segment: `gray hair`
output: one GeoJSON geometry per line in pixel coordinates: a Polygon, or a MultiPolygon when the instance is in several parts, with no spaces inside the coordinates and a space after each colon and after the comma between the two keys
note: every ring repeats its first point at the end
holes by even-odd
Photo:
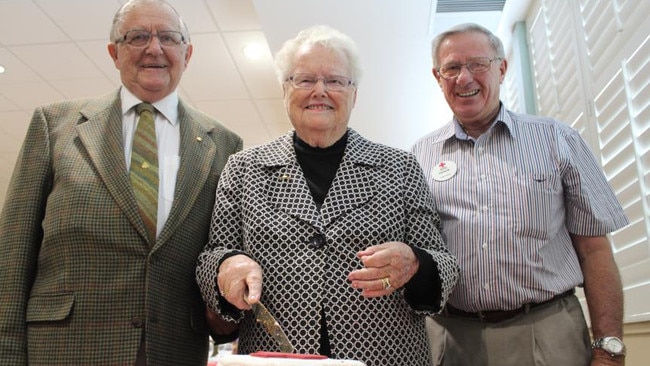
{"type": "Polygon", "coordinates": [[[115,43],[123,36],[120,32],[128,13],[138,6],[145,4],[160,4],[169,7],[178,18],[179,28],[185,39],[190,43],[190,37],[189,30],[182,18],[173,6],[164,0],[129,0],[118,9],[114,16],[109,38],[111,43],[115,43]]]}
{"type": "Polygon", "coordinates": [[[445,39],[453,35],[473,32],[485,34],[488,38],[491,47],[496,53],[496,57],[505,58],[505,53],[503,44],[499,38],[486,28],[480,25],[473,23],[465,23],[453,27],[444,32],[441,33],[432,40],[432,53],[433,65],[436,69],[440,66],[438,56],[440,46],[445,39]]]}
{"type": "Polygon", "coordinates": [[[333,28],[323,25],[318,25],[300,31],[295,38],[287,40],[275,56],[276,73],[280,84],[284,83],[293,71],[295,67],[295,56],[298,51],[305,46],[320,45],[326,47],[327,49],[341,51],[347,58],[351,69],[351,73],[350,77],[357,86],[362,75],[357,46],[355,42],[347,35],[333,28]]]}

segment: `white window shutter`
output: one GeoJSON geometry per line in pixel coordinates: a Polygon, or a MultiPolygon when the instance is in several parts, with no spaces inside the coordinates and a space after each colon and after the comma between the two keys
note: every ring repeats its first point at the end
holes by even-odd
{"type": "MultiPolygon", "coordinates": [[[[616,260],[621,271],[626,298],[626,322],[650,320],[650,306],[650,126],[650,23],[647,18],[650,13],[650,1],[644,0],[537,0],[531,6],[526,19],[538,114],[557,118],[576,128],[589,143],[631,222],[629,226],[612,234],[611,239],[616,260]]],[[[506,98],[513,93],[504,93],[506,98]]]]}

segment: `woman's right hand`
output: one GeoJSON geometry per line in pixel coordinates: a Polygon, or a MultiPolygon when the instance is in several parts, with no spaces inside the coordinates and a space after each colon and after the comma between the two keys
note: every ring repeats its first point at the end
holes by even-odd
{"type": "Polygon", "coordinates": [[[235,255],[224,260],[220,266],[217,277],[217,285],[222,296],[231,304],[242,310],[246,310],[251,308],[250,304],[258,302],[261,296],[262,284],[262,269],[260,265],[248,256],[244,255],[235,255]]]}

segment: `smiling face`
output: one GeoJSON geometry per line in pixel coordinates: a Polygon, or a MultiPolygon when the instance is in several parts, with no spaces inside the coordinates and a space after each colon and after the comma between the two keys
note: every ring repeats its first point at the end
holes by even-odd
{"type": "MultiPolygon", "coordinates": [[[[357,92],[355,86],[349,86],[339,91],[327,90],[323,82],[319,81],[312,90],[295,88],[290,82],[283,83],[285,106],[289,118],[299,137],[311,146],[318,147],[325,147],[330,146],[340,139],[346,132],[351,112],[355,104],[357,92]]],[[[325,78],[336,75],[350,77],[350,68],[347,58],[342,52],[329,49],[321,45],[314,45],[302,48],[296,53],[294,67],[292,74],[303,73],[312,74],[319,78],[325,78]]]]}
{"type": "MultiPolygon", "coordinates": [[[[499,97],[500,85],[504,78],[507,67],[507,60],[495,61],[490,64],[489,70],[483,73],[472,74],[467,68],[463,66],[460,73],[456,78],[448,79],[443,79],[434,67],[433,73],[439,84],[447,101],[455,116],[466,128],[482,132],[486,131],[498,113],[500,102],[499,97]]],[[[451,63],[465,64],[468,60],[477,57],[487,57],[491,59],[497,57],[495,50],[491,47],[487,35],[477,32],[465,32],[449,36],[442,41],[438,50],[438,57],[439,65],[445,65],[451,63]]]]}
{"type": "MultiPolygon", "coordinates": [[[[147,102],[155,102],[165,97],[174,91],[179,84],[182,74],[186,68],[192,53],[192,45],[184,43],[176,46],[162,46],[157,37],[152,37],[148,45],[141,47],[134,47],[123,42],[109,44],[108,49],[116,67],[120,72],[121,80],[125,87],[140,99],[147,102]]],[[[144,3],[134,8],[127,13],[120,30],[122,36],[129,30],[145,30],[155,34],[159,31],[182,31],[178,17],[171,8],[161,3],[144,3]]]]}

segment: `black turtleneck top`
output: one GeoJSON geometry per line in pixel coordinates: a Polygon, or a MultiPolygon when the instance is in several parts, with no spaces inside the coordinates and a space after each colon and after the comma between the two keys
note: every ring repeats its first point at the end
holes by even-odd
{"type": "Polygon", "coordinates": [[[308,185],[314,199],[319,209],[323,203],[326,196],[330,188],[344,154],[347,143],[348,133],[332,145],[324,148],[314,147],[309,145],[294,134],[294,147],[297,159],[302,169],[308,185]]]}

